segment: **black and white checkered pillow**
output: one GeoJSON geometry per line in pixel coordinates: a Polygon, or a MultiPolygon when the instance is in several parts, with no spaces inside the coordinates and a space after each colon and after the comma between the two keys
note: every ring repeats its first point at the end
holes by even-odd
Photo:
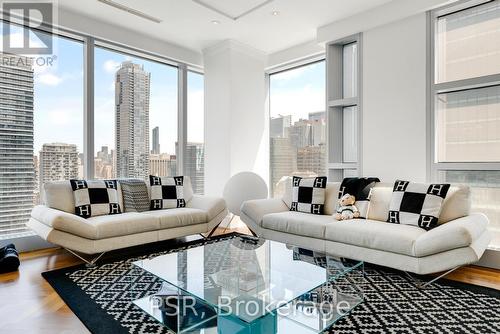
{"type": "Polygon", "coordinates": [[[158,210],[172,208],[178,208],[185,207],[186,203],[184,195],[184,176],[166,177],[161,177],[149,175],[150,183],[150,210],[158,210]]]}
{"type": "Polygon", "coordinates": [[[426,230],[429,230],[437,226],[439,215],[441,211],[442,204],[450,188],[450,184],[431,184],[415,183],[407,181],[397,180],[394,185],[389,211],[388,222],[393,223],[418,226],[426,230]]]}
{"type": "Polygon", "coordinates": [[[290,211],[295,211],[323,215],[324,208],[327,177],[304,178],[293,176],[292,183],[292,199],[290,211]]]}
{"type": "Polygon", "coordinates": [[[80,180],[72,179],[70,182],[73,192],[75,203],[75,214],[84,218],[88,218],[103,215],[118,214],[122,212],[119,204],[116,180],[80,180]]]}

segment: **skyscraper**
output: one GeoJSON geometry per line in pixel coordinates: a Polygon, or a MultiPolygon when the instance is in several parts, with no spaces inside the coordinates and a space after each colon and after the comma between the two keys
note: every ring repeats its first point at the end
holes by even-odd
{"type": "Polygon", "coordinates": [[[25,222],[29,219],[31,210],[33,206],[34,194],[33,134],[33,98],[34,80],[32,59],[25,57],[4,54],[0,53],[0,82],[2,86],[0,90],[0,176],[2,180],[0,184],[0,228],[2,235],[21,232],[26,229],[25,222]]]}
{"type": "Polygon", "coordinates": [[[293,146],[297,149],[308,146],[312,145],[312,128],[309,120],[305,120],[301,119],[293,124],[289,129],[289,137],[293,146]]]}
{"type": "Polygon", "coordinates": [[[43,144],[39,157],[40,189],[42,189],[44,183],[51,181],[66,180],[79,178],[78,150],[76,145],[72,144],[58,143],[52,143],[50,144],[43,144]]]}
{"type": "Polygon", "coordinates": [[[315,112],[313,113],[309,113],[309,121],[311,125],[311,140],[313,146],[317,146],[322,144],[326,144],[326,117],[325,112],[315,112]]]}
{"type": "Polygon", "coordinates": [[[176,167],[173,171],[172,168],[172,164],[176,164],[176,155],[170,155],[166,153],[159,154],[150,154],[150,166],[151,170],[149,174],[157,176],[175,176],[176,167]]]}
{"type": "Polygon", "coordinates": [[[270,146],[271,175],[271,187],[273,195],[276,186],[283,176],[288,176],[293,174],[297,169],[297,161],[296,148],[292,144],[289,138],[271,138],[270,141],[271,145],[270,146]]]}
{"type": "Polygon", "coordinates": [[[196,143],[188,142],[186,147],[185,156],[185,160],[186,175],[190,175],[193,191],[194,193],[199,194],[204,194],[204,143],[196,143]]]}
{"type": "Polygon", "coordinates": [[[326,146],[323,144],[316,146],[309,146],[298,149],[297,154],[297,170],[301,172],[309,173],[312,175],[326,175],[326,146]]]}
{"type": "Polygon", "coordinates": [[[157,125],[152,131],[152,149],[151,153],[154,154],[160,154],[159,134],[159,128],[157,125]]]}
{"type": "Polygon", "coordinates": [[[149,128],[150,79],[150,73],[144,70],[143,66],[128,61],[124,61],[116,74],[115,89],[116,121],[116,165],[117,177],[137,177],[142,178],[149,174],[150,169],[149,128]]]}
{"type": "Polygon", "coordinates": [[[270,137],[273,138],[282,138],[286,137],[286,133],[287,129],[291,126],[292,121],[291,119],[291,115],[288,115],[284,116],[280,115],[279,117],[271,118],[270,123],[270,137]]]}

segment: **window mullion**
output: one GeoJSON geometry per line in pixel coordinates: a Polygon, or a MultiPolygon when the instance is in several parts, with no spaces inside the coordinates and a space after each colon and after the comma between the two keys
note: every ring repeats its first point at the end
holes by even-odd
{"type": "Polygon", "coordinates": [[[94,38],[86,36],[84,44],[84,124],[84,141],[83,145],[84,159],[84,177],[87,179],[94,179],[94,38]]]}

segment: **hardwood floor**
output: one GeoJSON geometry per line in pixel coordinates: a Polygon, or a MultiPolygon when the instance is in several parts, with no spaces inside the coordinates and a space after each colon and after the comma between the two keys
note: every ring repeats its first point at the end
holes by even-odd
{"type": "MultiPolygon", "coordinates": [[[[82,262],[63,249],[47,249],[33,252],[21,253],[21,269],[16,273],[0,274],[0,333],[18,334],[37,333],[43,334],[64,333],[89,333],[86,328],[65,304],[54,290],[41,276],[41,272],[74,265],[82,262]]],[[[500,290],[500,271],[476,266],[469,266],[458,270],[447,276],[447,278],[463,282],[485,286],[500,290]]],[[[216,235],[232,232],[249,233],[248,228],[236,221],[227,229],[221,228],[216,231],[216,235]]]]}

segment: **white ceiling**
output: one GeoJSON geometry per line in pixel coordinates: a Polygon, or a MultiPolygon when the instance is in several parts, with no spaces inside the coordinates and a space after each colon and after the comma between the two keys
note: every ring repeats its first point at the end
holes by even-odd
{"type": "MultiPolygon", "coordinates": [[[[316,36],[316,29],[320,26],[345,18],[391,1],[392,0],[275,0],[236,20],[231,19],[219,13],[190,0],[113,0],[116,2],[160,19],[161,23],[152,22],[94,0],[59,0],[59,6],[64,9],[115,25],[125,27],[147,35],[197,51],[201,50],[223,40],[232,39],[268,53],[279,51],[298,44],[313,40],[316,36]],[[279,15],[273,16],[272,11],[279,11],[279,15]],[[213,24],[212,20],[218,20],[220,24],[213,24]]],[[[263,0],[201,0],[206,4],[231,16],[237,16],[267,1],[263,0]]]]}

